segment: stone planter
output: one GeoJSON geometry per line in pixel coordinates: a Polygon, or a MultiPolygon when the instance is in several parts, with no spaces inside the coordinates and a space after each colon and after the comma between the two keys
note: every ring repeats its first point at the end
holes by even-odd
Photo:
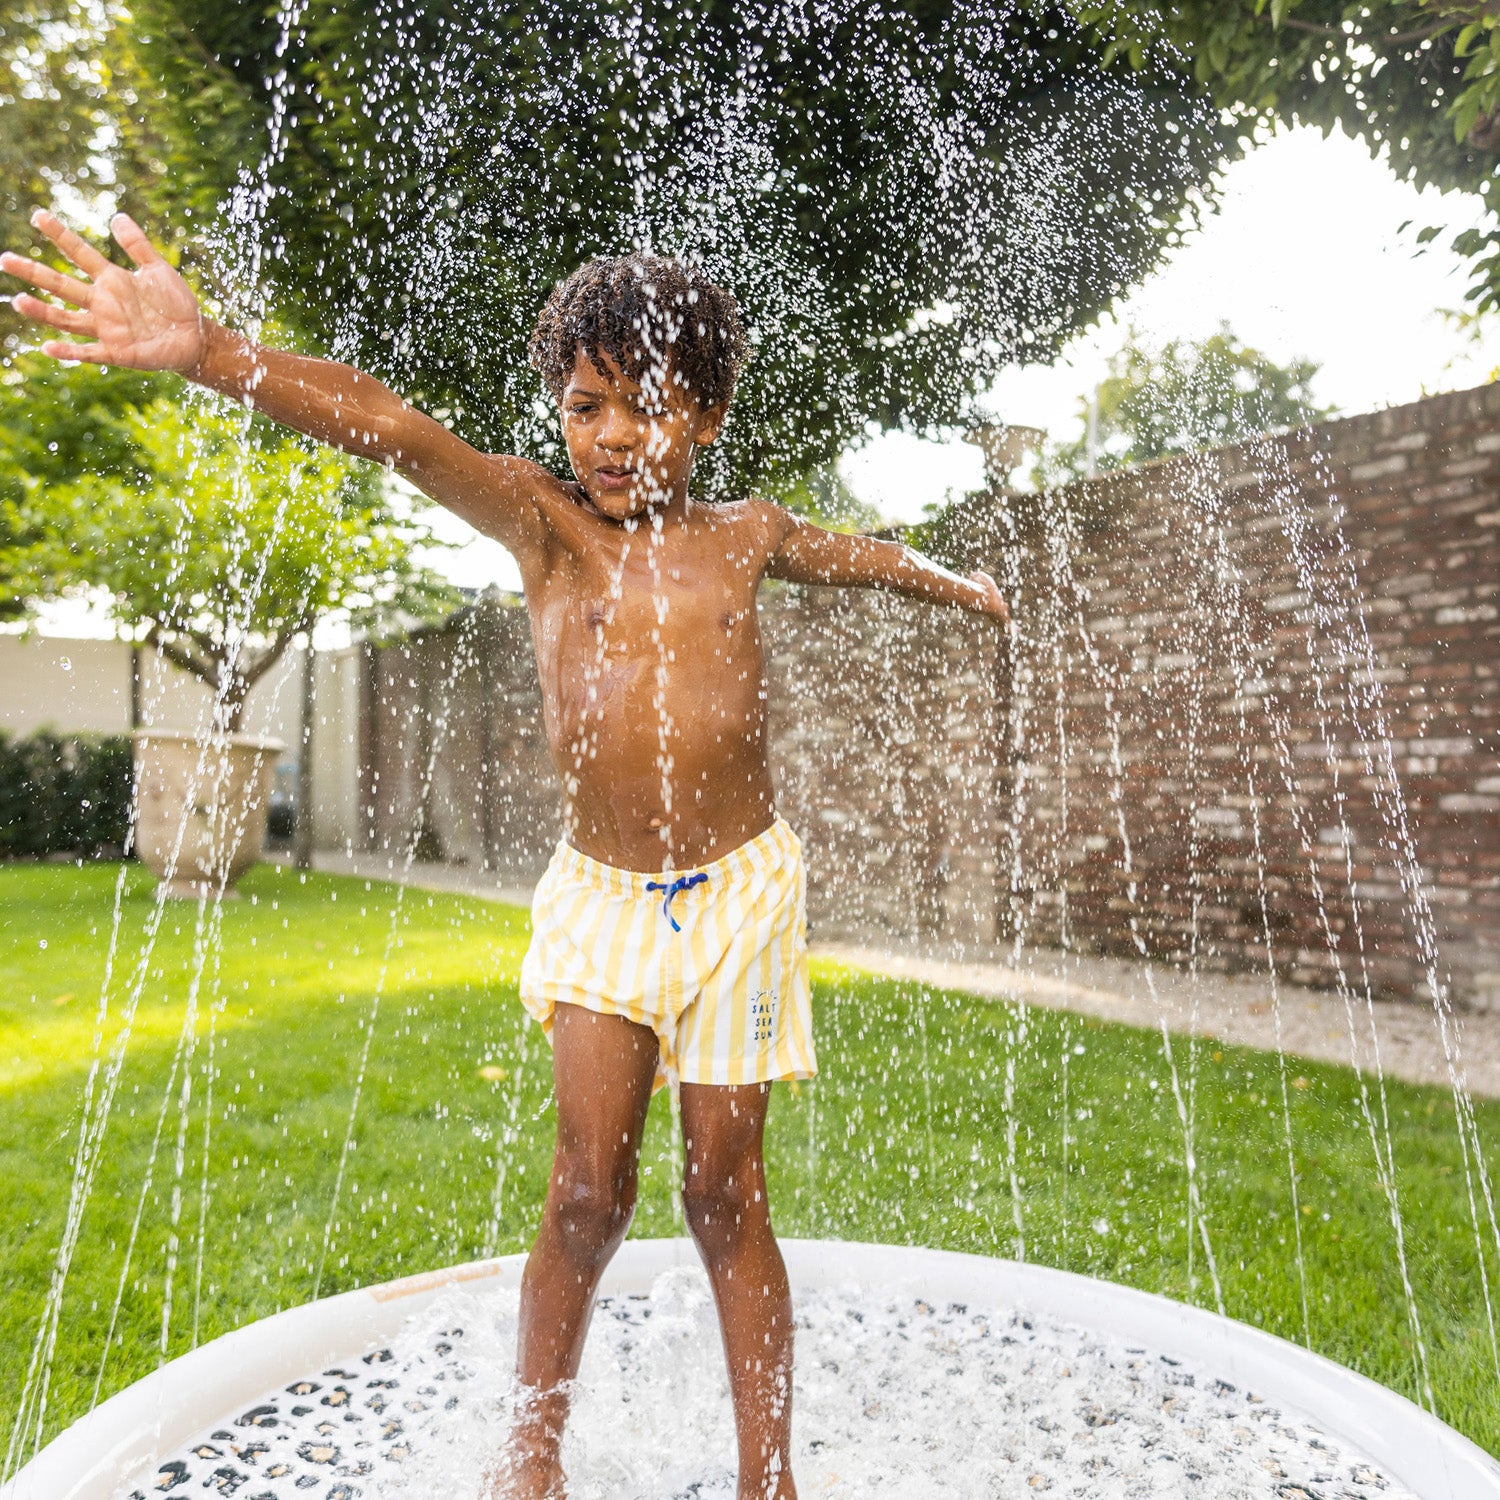
{"type": "Polygon", "coordinates": [[[283,743],[268,738],[236,734],[211,738],[145,729],[133,735],[137,800],[136,855],[164,884],[164,895],[196,898],[222,891],[228,895],[239,877],[260,858],[264,846],[272,773],[283,743]]]}

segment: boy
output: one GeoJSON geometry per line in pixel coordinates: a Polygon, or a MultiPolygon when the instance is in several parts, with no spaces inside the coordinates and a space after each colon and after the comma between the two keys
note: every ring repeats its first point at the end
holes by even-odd
{"type": "Polygon", "coordinates": [[[48,212],[32,220],[86,280],[9,253],[0,268],[70,306],[23,294],[14,304],[26,316],[92,343],[44,342],[53,357],[176,372],[315,438],[390,466],[513,554],[524,577],[550,748],[565,789],[564,839],[537,889],[521,998],[553,1041],[558,1137],[541,1230],[525,1267],[517,1371],[529,1398],[488,1488],[492,1497],[562,1497],[561,1434],[596,1287],[632,1216],[641,1135],[651,1094],[668,1079],[678,1086],[685,1147],[684,1211],[713,1285],[726,1351],[738,1440],[740,1500],[795,1500],[790,1458],[792,1315],[786,1272],[770,1226],[761,1151],[771,1081],[814,1073],[800,845],[776,812],[765,741],[765,680],[754,597],[761,578],[884,588],[1006,620],[1006,604],[988,574],[961,578],[894,543],[827,532],[766,501],[697,504],[688,491],[695,451],[715,441],[725,421],[745,343],[733,297],[684,264],[642,254],[589,263],[554,291],[532,336],[531,357],[557,401],[574,483],[518,458],[483,455],[370,377],[343,365],[262,348],[203,317],[189,288],[129,218],[117,216],[111,230],[137,269],[118,268],[48,212]]]}

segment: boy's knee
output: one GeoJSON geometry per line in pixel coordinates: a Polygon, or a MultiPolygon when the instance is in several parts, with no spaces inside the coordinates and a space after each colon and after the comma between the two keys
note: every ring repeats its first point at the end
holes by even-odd
{"type": "Polygon", "coordinates": [[[684,1214],[691,1234],[706,1255],[721,1252],[735,1241],[747,1228],[756,1226],[765,1215],[764,1188],[760,1173],[745,1165],[733,1173],[714,1174],[691,1165],[684,1180],[682,1196],[684,1214]]]}
{"type": "Polygon", "coordinates": [[[633,1168],[613,1165],[603,1170],[585,1158],[562,1156],[556,1164],[550,1202],[559,1225],[571,1243],[584,1251],[598,1251],[623,1238],[633,1215],[636,1199],[636,1178],[633,1168]]]}

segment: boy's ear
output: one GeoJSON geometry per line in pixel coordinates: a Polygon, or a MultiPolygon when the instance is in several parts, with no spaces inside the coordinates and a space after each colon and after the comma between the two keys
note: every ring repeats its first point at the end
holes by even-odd
{"type": "Polygon", "coordinates": [[[701,409],[694,441],[697,446],[705,447],[713,443],[721,432],[727,416],[728,402],[701,409]]]}

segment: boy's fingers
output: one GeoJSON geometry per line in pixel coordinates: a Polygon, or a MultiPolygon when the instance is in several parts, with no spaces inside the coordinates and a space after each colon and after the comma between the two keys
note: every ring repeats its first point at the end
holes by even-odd
{"type": "Polygon", "coordinates": [[[31,223],[53,243],[77,266],[87,275],[92,276],[109,267],[110,263],[102,254],[49,211],[37,210],[32,217],[31,223]]]}
{"type": "Polygon", "coordinates": [[[46,341],[40,347],[40,352],[49,357],[61,360],[102,364],[120,362],[116,360],[111,360],[104,345],[98,343],[78,344],[56,341],[46,341]]]}
{"type": "Polygon", "coordinates": [[[10,252],[0,255],[0,270],[40,289],[85,308],[90,305],[92,292],[90,284],[57,271],[39,261],[10,252]]]}
{"type": "Polygon", "coordinates": [[[93,317],[88,312],[55,306],[28,294],[22,294],[13,299],[13,305],[17,311],[27,318],[70,333],[94,334],[93,317]]]}
{"type": "Polygon", "coordinates": [[[144,231],[127,215],[122,213],[114,216],[111,221],[111,231],[116,241],[126,252],[138,267],[160,262],[164,259],[156,249],[144,231]]]}

